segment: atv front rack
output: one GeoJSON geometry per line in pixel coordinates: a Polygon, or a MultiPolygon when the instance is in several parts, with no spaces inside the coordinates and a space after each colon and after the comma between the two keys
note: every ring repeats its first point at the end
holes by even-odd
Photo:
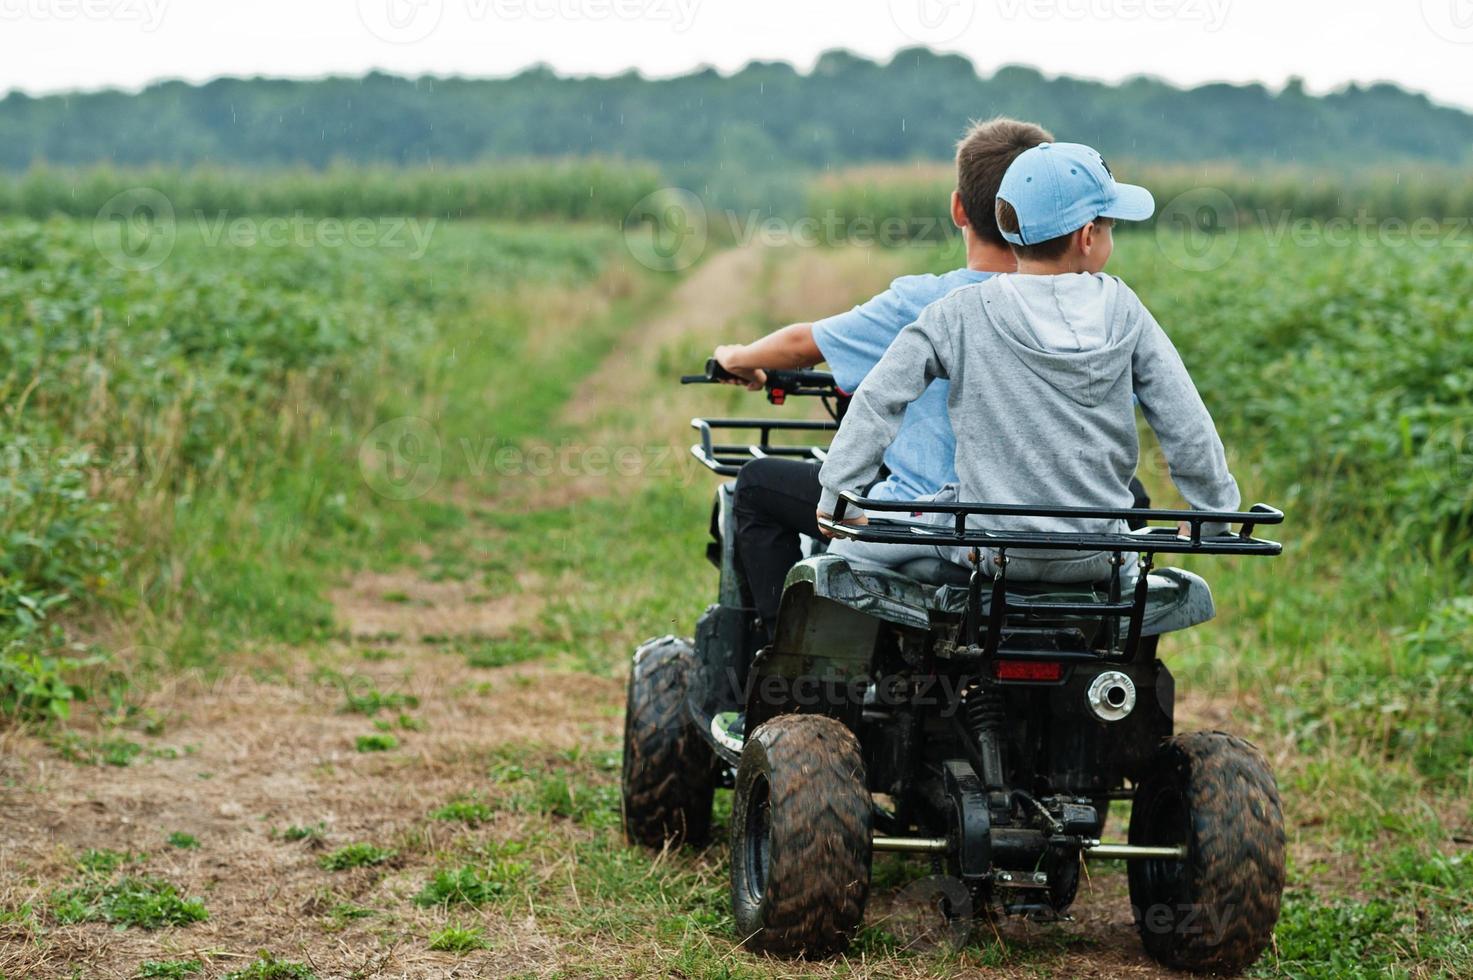
{"type": "Polygon", "coordinates": [[[776,456],[822,462],[826,457],[825,446],[772,445],[772,432],[832,432],[838,430],[839,422],[824,420],[734,419],[709,419],[695,418],[690,423],[700,434],[700,443],[691,447],[692,455],[711,471],[723,476],[735,476],[743,464],[757,458],[776,456]],[[712,430],[756,430],[759,434],[757,442],[716,444],[712,430]]]}
{"type": "Polygon", "coordinates": [[[1003,650],[1011,616],[1029,619],[1073,616],[1107,620],[1108,657],[1115,657],[1119,620],[1123,616],[1128,624],[1122,658],[1134,661],[1139,649],[1148,595],[1148,579],[1156,553],[1278,556],[1282,544],[1252,536],[1256,526],[1282,524],[1285,515],[1277,509],[1259,502],[1245,512],[1182,511],[1165,509],[1123,509],[979,503],[875,500],[848,491],[841,493],[834,517],[821,519],[819,525],[836,536],[872,543],[919,544],[972,549],[965,639],[969,650],[990,662],[1001,653],[1027,657],[1026,652],[1003,650]],[[1077,604],[1009,597],[1007,587],[1008,549],[1101,552],[1112,555],[1107,602],[1077,604]],[[969,525],[967,518],[1002,516],[1127,521],[1168,521],[1189,526],[1191,533],[1179,536],[1177,527],[1149,527],[1130,533],[1057,532],[995,529],[969,525]],[[847,524],[842,521],[850,506],[869,512],[949,516],[950,525],[893,518],[871,518],[864,524],[847,524]],[[1138,554],[1139,572],[1130,599],[1122,599],[1122,569],[1127,554],[1138,554]],[[1240,525],[1237,534],[1203,536],[1204,524],[1240,525]],[[983,574],[983,561],[989,553],[996,572],[990,576],[983,574]],[[990,599],[984,619],[982,595],[990,578],[990,599]]]}

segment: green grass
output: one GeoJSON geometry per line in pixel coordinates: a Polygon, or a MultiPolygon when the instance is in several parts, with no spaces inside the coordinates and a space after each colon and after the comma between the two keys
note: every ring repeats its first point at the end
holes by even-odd
{"type": "Polygon", "coordinates": [[[243,969],[222,974],[221,980],[317,980],[317,974],[305,964],[293,961],[278,959],[269,952],[261,951],[256,960],[243,969]]]}
{"type": "Polygon", "coordinates": [[[181,849],[198,849],[201,845],[197,837],[189,833],[176,831],[170,834],[167,839],[167,842],[170,846],[181,849]]]}
{"type": "Polygon", "coordinates": [[[395,692],[385,694],[379,691],[371,689],[362,692],[346,691],[343,711],[373,716],[384,710],[397,711],[405,707],[414,708],[419,707],[419,700],[416,696],[395,692]]]}
{"type": "Polygon", "coordinates": [[[509,897],[526,876],[529,869],[525,863],[493,859],[483,864],[467,864],[457,867],[438,870],[413,899],[420,906],[480,905],[509,897]]]}
{"type": "Polygon", "coordinates": [[[431,816],[435,819],[443,821],[464,823],[473,826],[489,821],[494,813],[494,808],[489,804],[473,797],[458,797],[431,812],[431,816]]]}
{"type": "Polygon", "coordinates": [[[160,878],[128,875],[112,882],[93,880],[52,895],[51,910],[58,923],[103,922],[122,928],[131,927],[150,929],[185,925],[206,920],[208,914],[201,899],[181,897],[173,886],[160,878]]]}
{"type": "Polygon", "coordinates": [[[324,856],[318,861],[323,870],[340,871],[355,868],[375,866],[388,863],[396,857],[396,852],[391,849],[384,849],[367,842],[357,842],[335,850],[324,856]]]}
{"type": "Polygon", "coordinates": [[[626,325],[631,310],[661,286],[613,269],[618,236],[610,229],[445,224],[420,258],[395,248],[277,249],[217,244],[186,226],[157,268],[118,267],[94,244],[89,223],[0,222],[0,264],[11,272],[0,284],[0,407],[21,420],[0,456],[0,540],[28,542],[0,549],[0,710],[13,716],[59,716],[87,692],[85,664],[51,625],[64,610],[78,606],[123,617],[146,606],[145,643],[164,657],[128,665],[135,681],[160,662],[215,667],[213,651],[232,638],[263,637],[298,643],[328,636],[332,623],[322,592],[333,571],[370,561],[394,563],[425,536],[465,525],[465,514],[430,495],[401,499],[379,449],[400,419],[419,418],[438,450],[438,487],[480,476],[484,454],[537,430],[626,325]],[[532,287],[586,288],[604,278],[624,285],[607,315],[550,343],[534,340],[532,287]],[[499,418],[494,443],[478,419],[499,418]],[[472,404],[475,413],[448,412],[447,407],[472,404]]]}
{"type": "Polygon", "coordinates": [[[322,840],[326,831],[325,823],[320,822],[309,826],[291,825],[278,832],[281,839],[290,842],[318,842],[322,840]]]}
{"type": "Polygon", "coordinates": [[[34,168],[22,177],[0,180],[0,214],[21,214],[43,219],[58,212],[90,220],[117,193],[139,187],[154,189],[168,199],[181,226],[218,222],[216,215],[227,211],[230,219],[250,216],[303,215],[360,219],[365,215],[393,215],[445,219],[490,218],[519,221],[535,218],[559,220],[620,222],[639,200],[662,186],[660,174],[648,165],[592,160],[548,160],[531,163],[501,162],[486,166],[380,167],[335,167],[322,171],[290,169],[275,172],[214,167],[126,169],[99,167],[84,169],[34,168]]]}
{"type": "Polygon", "coordinates": [[[204,965],[200,960],[190,959],[191,960],[147,961],[141,964],[135,976],[141,980],[181,980],[204,973],[204,965]]]}
{"type": "Polygon", "coordinates": [[[489,948],[489,944],[484,935],[484,930],[479,927],[465,927],[451,925],[431,935],[428,945],[431,950],[460,953],[489,948]]]}
{"type": "Polygon", "coordinates": [[[358,736],[355,740],[355,747],[358,752],[365,753],[390,751],[398,747],[400,741],[393,734],[379,733],[370,735],[358,736]]]}
{"type": "Polygon", "coordinates": [[[87,849],[77,860],[77,867],[87,874],[108,875],[127,865],[142,862],[146,856],[142,855],[103,849],[87,849]]]}

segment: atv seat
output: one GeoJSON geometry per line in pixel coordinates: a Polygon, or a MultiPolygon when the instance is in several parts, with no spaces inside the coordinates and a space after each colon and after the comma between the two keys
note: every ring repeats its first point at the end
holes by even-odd
{"type": "MultiPolygon", "coordinates": [[[[786,585],[819,598],[827,599],[899,625],[930,629],[933,615],[952,616],[966,611],[969,569],[937,558],[915,559],[893,570],[849,561],[827,554],[802,560],[790,571],[786,585]]],[[[1208,584],[1197,575],[1179,568],[1165,567],[1149,573],[1146,611],[1141,635],[1148,636],[1189,628],[1212,619],[1216,612],[1208,584]]],[[[1035,600],[1069,602],[1108,602],[1108,587],[1102,583],[1058,584],[1053,583],[1009,582],[1008,595],[1035,600]]],[[[991,603],[989,595],[983,594],[984,608],[991,603]]]]}

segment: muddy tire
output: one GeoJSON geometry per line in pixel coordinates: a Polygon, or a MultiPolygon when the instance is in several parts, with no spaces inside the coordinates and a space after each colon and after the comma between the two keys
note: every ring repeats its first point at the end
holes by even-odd
{"type": "Polygon", "coordinates": [[[843,952],[862,921],[870,883],[872,804],[857,740],[842,723],[824,716],[787,714],[762,724],[746,741],[737,772],[731,820],[731,897],[737,932],[747,948],[785,956],[823,957],[843,952]]]}
{"type": "Polygon", "coordinates": [[[659,848],[668,842],[701,846],[709,840],[716,775],[715,756],[691,723],[686,708],[687,685],[692,666],[692,648],[687,641],[671,637],[649,641],[636,650],[628,687],[621,786],[624,830],[629,842],[659,848]]]}
{"type": "Polygon", "coordinates": [[[1133,846],[1187,845],[1187,859],[1132,861],[1128,870],[1131,899],[1142,941],[1151,957],[1169,967],[1203,973],[1236,975],[1256,961],[1272,940],[1285,881],[1285,836],[1278,788],[1266,760],[1252,744],[1223,733],[1207,732],[1176,736],[1165,743],[1135,792],[1128,839],[1133,846]]]}

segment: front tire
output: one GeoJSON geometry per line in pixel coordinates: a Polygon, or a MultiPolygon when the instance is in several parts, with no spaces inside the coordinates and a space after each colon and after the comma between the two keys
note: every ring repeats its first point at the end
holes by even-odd
{"type": "Polygon", "coordinates": [[[737,772],[731,821],[731,893],[736,929],[748,947],[784,956],[823,957],[843,952],[862,921],[870,883],[872,804],[857,740],[841,722],[817,715],[784,715],[766,722],[747,738],[737,772]]]}
{"type": "Polygon", "coordinates": [[[1255,747],[1243,740],[1215,731],[1175,736],[1165,743],[1135,792],[1129,834],[1132,846],[1187,845],[1187,860],[1133,860],[1128,871],[1131,897],[1142,941],[1151,957],[1172,968],[1234,976],[1255,962],[1272,940],[1285,881],[1285,836],[1278,788],[1267,762],[1255,747]]]}
{"type": "Polygon", "coordinates": [[[627,694],[622,777],[621,784],[625,835],[630,842],[658,848],[669,842],[702,846],[709,840],[716,775],[715,756],[690,721],[686,703],[688,681],[694,660],[690,642],[670,636],[644,643],[635,653],[627,694]]]}

